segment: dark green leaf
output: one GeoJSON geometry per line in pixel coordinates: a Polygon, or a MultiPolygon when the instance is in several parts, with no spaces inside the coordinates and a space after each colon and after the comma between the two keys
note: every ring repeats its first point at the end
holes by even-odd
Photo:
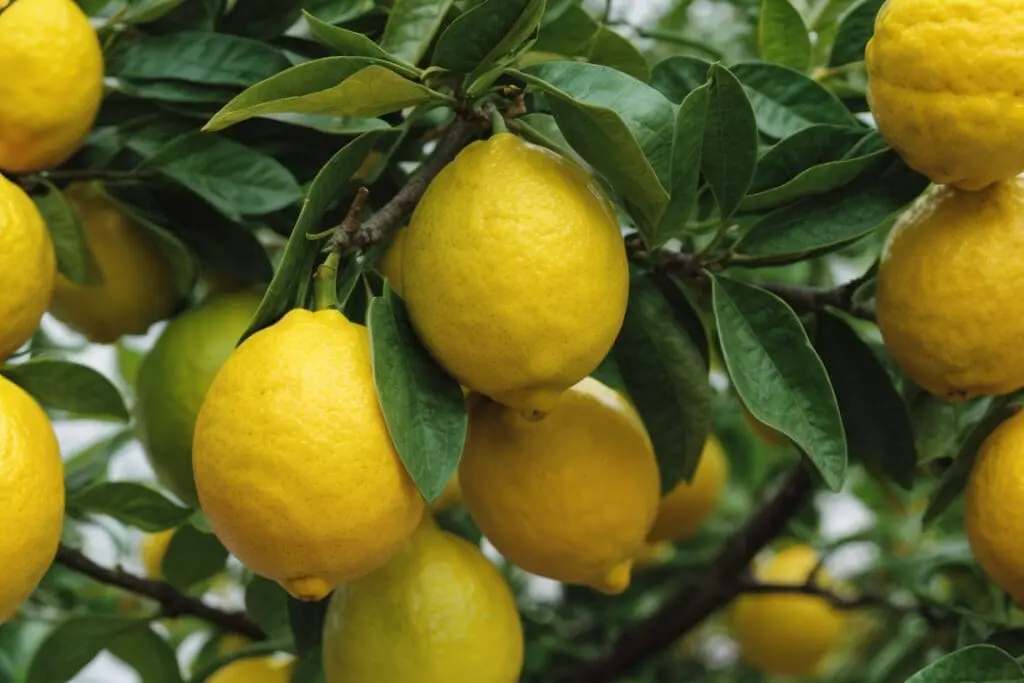
{"type": "Polygon", "coordinates": [[[1024,628],[1011,628],[1013,629],[1000,630],[988,636],[985,642],[990,645],[997,647],[1016,658],[1024,656],[1024,628]]]}
{"type": "Polygon", "coordinates": [[[161,573],[168,582],[180,588],[185,589],[215,576],[223,570],[228,556],[228,551],[212,533],[202,532],[190,525],[184,525],[175,532],[164,556],[161,567],[161,573]]]}
{"type": "Polygon", "coordinates": [[[303,602],[289,596],[287,603],[288,614],[297,653],[302,658],[320,649],[322,639],[323,627],[327,609],[330,601],[329,597],[317,602],[303,602]]]}
{"type": "Polygon", "coordinates": [[[377,118],[341,117],[337,116],[308,114],[283,114],[268,114],[263,118],[312,129],[323,133],[339,135],[357,135],[366,131],[390,128],[389,123],[377,118]]]}
{"type": "Polygon", "coordinates": [[[127,525],[135,527],[147,532],[155,532],[177,527],[185,522],[192,515],[192,510],[178,505],[172,502],[162,494],[141,484],[130,482],[106,482],[91,486],[78,492],[68,499],[68,507],[82,512],[110,516],[127,525]]]}
{"type": "Polygon", "coordinates": [[[601,27],[591,43],[591,48],[589,59],[591,63],[607,66],[616,69],[644,82],[648,81],[651,76],[651,69],[645,56],[634,46],[632,42],[607,27],[601,27]]]}
{"type": "Polygon", "coordinates": [[[134,433],[130,427],[116,432],[110,436],[99,440],[86,448],[75,453],[72,457],[65,461],[65,485],[68,497],[72,497],[77,492],[94,483],[106,474],[109,460],[134,440],[134,433]]]}
{"type": "Polygon", "coordinates": [[[114,87],[115,91],[123,95],[140,99],[178,104],[188,104],[216,106],[228,102],[238,90],[224,87],[207,86],[180,81],[169,81],[135,82],[128,79],[120,79],[114,87]]]}
{"type": "Polygon", "coordinates": [[[710,349],[708,333],[697,304],[694,299],[678,278],[657,270],[654,274],[654,281],[671,308],[675,319],[687,332],[698,349],[706,367],[710,368],[710,349]]]}
{"type": "Polygon", "coordinates": [[[106,377],[90,367],[62,360],[46,358],[35,358],[25,363],[3,366],[2,374],[29,393],[45,408],[69,413],[73,415],[121,421],[126,422],[130,417],[120,392],[106,377]]]}
{"type": "Polygon", "coordinates": [[[117,633],[107,645],[109,652],[138,672],[142,683],[182,683],[182,677],[174,649],[168,641],[154,632],[148,624],[140,623],[130,629],[117,633]]]}
{"type": "Polygon", "coordinates": [[[1019,683],[1024,680],[1024,670],[1014,658],[1002,650],[991,645],[980,644],[968,647],[946,655],[907,679],[906,683],[1019,683]]]}
{"type": "Polygon", "coordinates": [[[724,222],[731,217],[749,188],[757,168],[758,140],[757,127],[753,111],[742,86],[732,73],[723,66],[716,64],[711,67],[706,119],[701,160],[701,170],[719,205],[721,218],[724,222]]]}
{"type": "Polygon", "coordinates": [[[673,103],[680,104],[690,92],[706,83],[711,67],[711,63],[701,59],[688,56],[678,55],[667,58],[654,66],[650,82],[651,86],[663,94],[673,103]]]}
{"type": "Polygon", "coordinates": [[[318,648],[307,653],[299,659],[295,667],[291,683],[326,683],[325,674],[322,662],[322,650],[318,648]]]}
{"type": "Polygon", "coordinates": [[[26,678],[26,683],[65,683],[73,678],[119,635],[138,627],[139,621],[122,617],[108,616],[78,616],[69,618],[61,623],[46,637],[33,657],[26,678]]]}
{"type": "Polygon", "coordinates": [[[731,71],[742,83],[754,110],[759,128],[766,135],[779,139],[789,136],[801,129],[817,123],[851,126],[857,125],[857,121],[837,96],[813,80],[797,71],[778,65],[755,62],[736,64],[731,71]]]}
{"type": "Polygon", "coordinates": [[[516,131],[529,141],[557,152],[567,158],[576,160],[579,164],[582,160],[565,138],[558,126],[557,122],[552,115],[547,114],[531,113],[516,119],[516,131]]]}
{"type": "Polygon", "coordinates": [[[440,495],[458,467],[466,437],[467,415],[463,396],[458,383],[437,364],[419,341],[413,329],[403,302],[389,287],[383,297],[374,298],[369,304],[368,323],[372,348],[374,377],[386,423],[393,442],[406,468],[426,501],[432,502],[440,495]]]}
{"type": "Polygon", "coordinates": [[[211,32],[215,30],[217,23],[225,12],[227,0],[185,0],[155,21],[150,22],[149,30],[155,33],[170,33],[185,30],[197,30],[211,32]]]}
{"type": "Polygon", "coordinates": [[[789,437],[807,454],[831,489],[839,491],[845,478],[847,466],[847,445],[835,395],[821,360],[812,346],[798,318],[785,302],[767,291],[722,277],[714,277],[713,282],[713,305],[724,358],[731,378],[744,403],[755,418],[789,437]]]}
{"type": "Polygon", "coordinates": [[[414,66],[406,63],[393,57],[370,39],[362,34],[332,25],[306,12],[305,17],[313,34],[319,42],[335,50],[343,56],[369,57],[392,63],[396,69],[404,75],[415,79],[423,72],[414,66]]]}
{"type": "Polygon", "coordinates": [[[219,28],[223,32],[249,36],[266,41],[279,37],[297,21],[301,15],[303,0],[243,0],[234,4],[228,14],[223,19],[219,28]]]}
{"type": "Polygon", "coordinates": [[[441,23],[452,4],[452,0],[395,0],[380,42],[382,48],[387,52],[411,64],[417,64],[424,55],[440,27],[441,23]]]}
{"type": "Polygon", "coordinates": [[[682,479],[690,480],[694,472],[711,426],[711,390],[708,380],[708,370],[698,346],[686,330],[675,321],[672,309],[650,275],[642,275],[631,280],[628,308],[624,323],[614,348],[615,359],[631,398],[649,433],[658,459],[663,492],[670,490],[682,479]]]}
{"type": "Polygon", "coordinates": [[[758,35],[761,58],[765,61],[779,64],[803,72],[810,67],[812,55],[812,45],[807,29],[799,12],[789,0],[761,0],[761,6],[758,35]]]}
{"type": "Polygon", "coordinates": [[[839,30],[833,43],[829,66],[834,67],[864,60],[866,46],[873,34],[875,19],[885,0],[860,0],[844,14],[840,20],[839,30]]]}
{"type": "Polygon", "coordinates": [[[850,460],[864,463],[869,470],[887,476],[905,489],[912,490],[917,462],[914,436],[907,408],[878,359],[850,326],[834,315],[826,313],[819,316],[815,345],[832,383],[842,418],[850,460]]]}
{"type": "Polygon", "coordinates": [[[33,199],[47,226],[54,248],[59,272],[70,281],[79,284],[102,284],[103,278],[86,239],[78,216],[71,204],[66,200],[58,188],[48,181],[44,181],[46,194],[34,194],[33,199]]]}
{"type": "MultiPolygon", "coordinates": [[[[128,25],[135,25],[148,23],[159,19],[182,4],[186,0],[140,0],[129,4],[122,18],[123,22],[128,25]]],[[[105,0],[99,0],[104,6],[109,3],[105,0]]]]}
{"type": "Polygon", "coordinates": [[[544,0],[485,0],[460,16],[442,33],[432,59],[434,65],[456,72],[477,75],[481,74],[516,51],[538,27],[544,8],[544,0]]]}
{"type": "Polygon", "coordinates": [[[537,40],[532,49],[538,52],[570,56],[581,56],[587,53],[591,42],[599,31],[600,26],[587,12],[577,5],[571,4],[566,6],[560,14],[550,21],[544,21],[537,40]]]}
{"type": "Polygon", "coordinates": [[[307,0],[304,7],[312,14],[331,24],[340,24],[357,19],[374,10],[374,0],[307,0]]]}
{"type": "Polygon", "coordinates": [[[288,611],[288,595],[278,583],[258,576],[253,576],[246,587],[245,600],[246,611],[268,635],[271,640],[291,639],[291,632],[288,611]]]}

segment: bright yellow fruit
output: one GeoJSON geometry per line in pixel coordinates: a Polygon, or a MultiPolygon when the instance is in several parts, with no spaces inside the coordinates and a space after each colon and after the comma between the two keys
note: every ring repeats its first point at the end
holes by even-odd
{"type": "Polygon", "coordinates": [[[1024,4],[1017,0],[887,0],[877,17],[874,36],[867,46],[866,56],[869,79],[868,99],[881,133],[911,166],[939,184],[954,184],[965,190],[977,190],[997,181],[1009,179],[1024,171],[1024,72],[1017,66],[1024,57],[1024,4]]]}
{"type": "Polygon", "coordinates": [[[52,563],[61,536],[64,508],[64,491],[63,468],[56,438],[46,414],[28,394],[7,379],[0,377],[0,525],[5,531],[0,551],[0,624],[13,615],[21,604],[27,599],[52,563]]]}
{"type": "Polygon", "coordinates": [[[1017,179],[999,183],[979,192],[964,192],[951,187],[933,188],[897,221],[882,255],[877,286],[877,321],[891,356],[911,378],[927,390],[951,400],[969,399],[980,395],[1005,394],[1024,386],[1024,358],[1019,351],[1024,334],[1024,263],[1017,257],[1024,249],[1024,180],[1017,179]]]}
{"type": "Polygon", "coordinates": [[[168,529],[160,532],[149,534],[143,537],[140,547],[140,552],[144,568],[147,576],[154,579],[162,579],[162,563],[176,529],[168,529]]]}
{"type": "Polygon", "coordinates": [[[28,341],[38,327],[43,314],[50,303],[55,279],[55,257],[52,242],[43,220],[31,199],[16,185],[0,176],[0,293],[0,362],[28,341]]]}
{"type": "Polygon", "coordinates": [[[380,269],[381,273],[390,283],[392,288],[400,295],[402,294],[402,259],[403,247],[408,230],[401,229],[394,237],[391,243],[385,252],[380,264],[380,269]]]}
{"type": "Polygon", "coordinates": [[[711,434],[705,443],[697,470],[691,483],[681,481],[662,499],[654,525],[648,536],[648,542],[685,540],[696,536],[704,522],[714,511],[727,484],[728,476],[728,459],[718,439],[711,434]]]}
{"type": "Polygon", "coordinates": [[[588,377],[566,392],[555,411],[542,420],[533,422],[515,411],[476,395],[470,397],[469,431],[459,473],[465,503],[482,532],[508,560],[533,573],[569,583],[586,584],[608,594],[621,593],[629,584],[632,563],[655,519],[660,495],[660,476],[649,438],[637,414],[624,398],[596,380],[588,377]]]}
{"type": "Polygon", "coordinates": [[[78,285],[58,275],[51,310],[54,316],[96,343],[112,343],[125,334],[143,334],[154,323],[170,316],[183,297],[176,283],[173,267],[153,236],[118,209],[104,194],[98,185],[78,184],[69,187],[64,193],[80,217],[87,242],[95,259],[101,281],[90,285],[78,285]]]}
{"type": "Polygon", "coordinates": [[[972,550],[979,563],[992,580],[1012,596],[1020,604],[1024,604],[1024,557],[1020,552],[1020,539],[1024,529],[1024,512],[1019,504],[1024,497],[1024,413],[1019,413],[1001,424],[982,444],[972,470],[966,492],[965,527],[972,550]]]}
{"type": "Polygon", "coordinates": [[[103,60],[99,40],[87,17],[73,0],[19,0],[0,12],[0,110],[0,169],[13,173],[36,171],[58,165],[74,153],[91,128],[100,105],[103,81],[103,60]]]}
{"type": "Polygon", "coordinates": [[[464,386],[529,415],[542,415],[552,411],[560,394],[594,370],[608,352],[622,325],[628,292],[628,269],[626,255],[615,214],[595,182],[572,162],[508,134],[500,134],[469,146],[435,178],[413,215],[403,245],[401,283],[411,320],[427,348],[464,386]]]}
{"type": "Polygon", "coordinates": [[[322,599],[337,584],[361,577],[384,563],[416,528],[426,506],[393,447],[380,408],[372,374],[370,345],[366,327],[348,322],[336,309],[311,313],[295,309],[277,323],[249,337],[233,352],[210,385],[198,417],[193,447],[194,476],[201,506],[219,538],[250,570],[278,581],[297,599],[322,599]]]}
{"type": "MultiPolygon", "coordinates": [[[[841,640],[844,624],[843,615],[823,598],[796,594],[741,595],[731,606],[730,627],[742,650],[743,658],[752,666],[765,673],[801,677],[812,676],[824,658],[841,640]]],[[[764,583],[792,585],[803,585],[820,561],[817,554],[810,546],[796,545],[783,550],[766,562],[755,567],[755,578],[764,583]]],[[[821,570],[815,580],[825,588],[834,583],[827,571],[821,570]]]]}
{"type": "Polygon", "coordinates": [[[223,667],[207,679],[207,683],[290,683],[295,662],[293,659],[269,657],[255,657],[237,660],[223,667]]]}
{"type": "Polygon", "coordinates": [[[391,560],[368,576],[340,587],[333,597],[325,623],[323,647],[326,683],[518,683],[523,661],[523,634],[515,600],[502,575],[471,543],[439,529],[428,515],[413,536],[391,560]]]}
{"type": "Polygon", "coordinates": [[[192,471],[192,444],[196,419],[205,395],[217,372],[234,349],[260,304],[262,298],[256,293],[242,290],[213,296],[170,322],[151,351],[142,362],[138,377],[136,414],[138,430],[148,459],[162,483],[179,498],[190,505],[198,505],[192,471]]]}

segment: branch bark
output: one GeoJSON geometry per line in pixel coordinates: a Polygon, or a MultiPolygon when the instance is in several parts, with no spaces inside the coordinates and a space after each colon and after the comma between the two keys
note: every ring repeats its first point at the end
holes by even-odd
{"type": "Polygon", "coordinates": [[[611,683],[650,657],[667,648],[713,613],[733,599],[741,590],[743,572],[757,553],[783,531],[789,520],[809,497],[813,489],[813,482],[804,464],[800,463],[791,472],[777,492],[745,522],[743,526],[727,541],[695,585],[687,586],[662,604],[656,612],[626,630],[605,654],[597,659],[584,663],[563,677],[554,679],[559,683],[611,683]]]}
{"type": "Polygon", "coordinates": [[[855,317],[871,321],[875,319],[874,311],[853,299],[853,292],[845,286],[829,289],[769,282],[758,283],[760,287],[775,294],[784,300],[797,311],[810,312],[820,311],[830,307],[845,311],[855,317]]]}
{"type": "Polygon", "coordinates": [[[244,612],[222,610],[210,606],[199,599],[188,596],[166,582],[142,578],[118,568],[108,568],[97,564],[76,549],[61,544],[54,562],[103,584],[114,586],[158,602],[165,617],[193,616],[217,626],[225,631],[234,633],[256,641],[266,640],[266,633],[244,612]]]}

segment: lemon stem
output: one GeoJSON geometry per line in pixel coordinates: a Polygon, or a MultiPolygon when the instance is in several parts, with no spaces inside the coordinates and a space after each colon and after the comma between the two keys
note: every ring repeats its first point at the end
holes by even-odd
{"type": "Polygon", "coordinates": [[[490,113],[492,128],[492,134],[496,135],[502,133],[508,133],[509,131],[503,115],[497,107],[492,105],[490,108],[490,113]]]}
{"type": "Polygon", "coordinates": [[[337,295],[337,274],[341,256],[336,252],[331,252],[323,263],[317,268],[314,278],[314,306],[316,310],[323,310],[331,308],[337,308],[338,304],[337,295]]]}

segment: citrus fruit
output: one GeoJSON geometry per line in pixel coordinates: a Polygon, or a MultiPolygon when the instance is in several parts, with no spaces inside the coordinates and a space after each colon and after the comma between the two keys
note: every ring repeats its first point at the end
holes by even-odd
{"type": "Polygon", "coordinates": [[[173,319],[143,361],[138,375],[136,414],[138,431],[148,460],[163,484],[180,499],[192,505],[198,505],[192,471],[192,442],[196,419],[204,397],[218,370],[234,349],[260,304],[261,298],[257,293],[243,291],[215,294],[196,307],[173,319]]]}
{"type": "Polygon", "coordinates": [[[55,257],[52,243],[44,222],[35,205],[21,188],[0,176],[0,291],[4,292],[0,300],[0,362],[15,351],[31,338],[51,300],[55,276],[55,257]]]}
{"type": "Polygon", "coordinates": [[[571,162],[509,134],[501,134],[469,146],[435,178],[414,213],[403,240],[401,285],[411,320],[428,350],[462,385],[527,414],[540,416],[552,411],[559,395],[594,370],[608,352],[623,322],[628,292],[627,258],[615,214],[593,179],[571,162]]]}
{"type": "Polygon", "coordinates": [[[681,481],[661,500],[656,520],[648,536],[648,541],[653,542],[668,540],[677,541],[688,539],[696,536],[704,522],[714,511],[727,484],[728,474],[728,459],[718,439],[711,434],[705,443],[697,469],[691,482],[681,481]]]}
{"type": "MultiPolygon", "coordinates": [[[[769,674],[805,677],[814,674],[821,662],[840,640],[844,625],[843,615],[821,597],[781,593],[740,596],[731,606],[730,627],[742,650],[743,658],[754,668],[769,674]]],[[[819,555],[806,545],[795,545],[783,550],[767,561],[755,567],[755,578],[764,583],[788,585],[803,585],[819,563],[819,555]]],[[[827,588],[834,582],[823,568],[814,578],[819,585],[827,588]]]]}
{"type": "Polygon", "coordinates": [[[936,188],[925,194],[896,222],[882,255],[877,286],[877,322],[891,356],[914,381],[929,391],[955,401],[983,395],[1008,393],[1024,385],[1024,357],[1019,350],[1024,333],[1024,267],[1017,255],[1024,246],[1024,180],[1016,179],[994,185],[979,192],[964,192],[948,186],[936,188]]]}
{"type": "Polygon", "coordinates": [[[985,440],[980,448],[970,476],[966,492],[965,527],[972,550],[980,565],[996,584],[1012,596],[1020,604],[1024,604],[1024,560],[1019,551],[1020,534],[1024,531],[1024,521],[1018,512],[1019,502],[1024,496],[1024,479],[1021,475],[1024,455],[1024,413],[1019,413],[1004,422],[985,440]]]}
{"type": "Polygon", "coordinates": [[[163,561],[176,529],[168,529],[160,532],[149,534],[143,537],[140,547],[140,553],[146,575],[153,579],[161,579],[163,561]]]}
{"type": "Polygon", "coordinates": [[[229,356],[209,388],[197,419],[193,448],[194,476],[200,503],[219,539],[252,571],[280,582],[297,599],[320,600],[338,584],[364,575],[384,563],[416,528],[426,506],[396,453],[388,433],[375,389],[367,328],[349,322],[336,309],[317,312],[295,310],[273,325],[249,337],[229,356]]]}
{"type": "Polygon", "coordinates": [[[332,598],[325,623],[323,642],[324,664],[327,683],[373,683],[392,681],[406,683],[517,683],[523,662],[523,634],[514,596],[498,570],[471,543],[437,528],[429,514],[411,538],[387,563],[369,575],[340,587],[332,598]]]}
{"type": "Polygon", "coordinates": [[[1016,0],[887,0],[877,17],[874,36],[867,46],[866,57],[869,78],[868,99],[880,132],[911,166],[939,184],[953,184],[965,190],[977,190],[997,181],[1009,179],[1024,171],[1024,74],[1016,66],[1024,56],[1024,4],[1016,0]]]}
{"type": "Polygon", "coordinates": [[[96,184],[71,185],[65,192],[66,197],[79,215],[87,242],[98,268],[98,283],[78,285],[58,275],[51,310],[55,317],[96,343],[112,343],[125,334],[144,334],[153,323],[170,317],[182,298],[172,266],[152,235],[118,209],[96,184]]]}
{"type": "Polygon", "coordinates": [[[91,128],[100,105],[103,82],[103,60],[99,40],[87,17],[73,0],[18,0],[0,13],[0,88],[0,169],[13,173],[36,171],[58,165],[74,153],[91,128]]]}
{"type": "Polygon", "coordinates": [[[390,283],[392,288],[400,295],[402,294],[402,258],[403,246],[408,230],[402,229],[395,236],[385,252],[380,264],[380,269],[381,273],[390,283]]]}
{"type": "Polygon", "coordinates": [[[64,508],[64,489],[63,466],[56,438],[48,417],[36,402],[21,388],[0,376],[0,431],[3,446],[0,461],[0,522],[4,529],[4,540],[0,548],[0,623],[12,616],[23,602],[27,599],[52,563],[61,537],[64,508]]]}
{"type": "Polygon", "coordinates": [[[432,503],[431,508],[433,512],[442,512],[454,507],[462,502],[462,493],[457,472],[448,482],[439,497],[432,503]]]}
{"type": "Polygon", "coordinates": [[[637,414],[623,397],[593,378],[586,378],[564,394],[555,411],[541,421],[532,421],[515,411],[478,395],[470,396],[468,437],[459,472],[465,503],[481,530],[504,557],[530,572],[565,582],[589,585],[608,594],[620,593],[629,585],[631,565],[654,521],[660,495],[660,476],[649,438],[637,414]]]}
{"type": "Polygon", "coordinates": [[[289,658],[263,657],[253,657],[236,660],[217,670],[212,676],[207,679],[207,683],[291,683],[294,660],[289,658]]]}

